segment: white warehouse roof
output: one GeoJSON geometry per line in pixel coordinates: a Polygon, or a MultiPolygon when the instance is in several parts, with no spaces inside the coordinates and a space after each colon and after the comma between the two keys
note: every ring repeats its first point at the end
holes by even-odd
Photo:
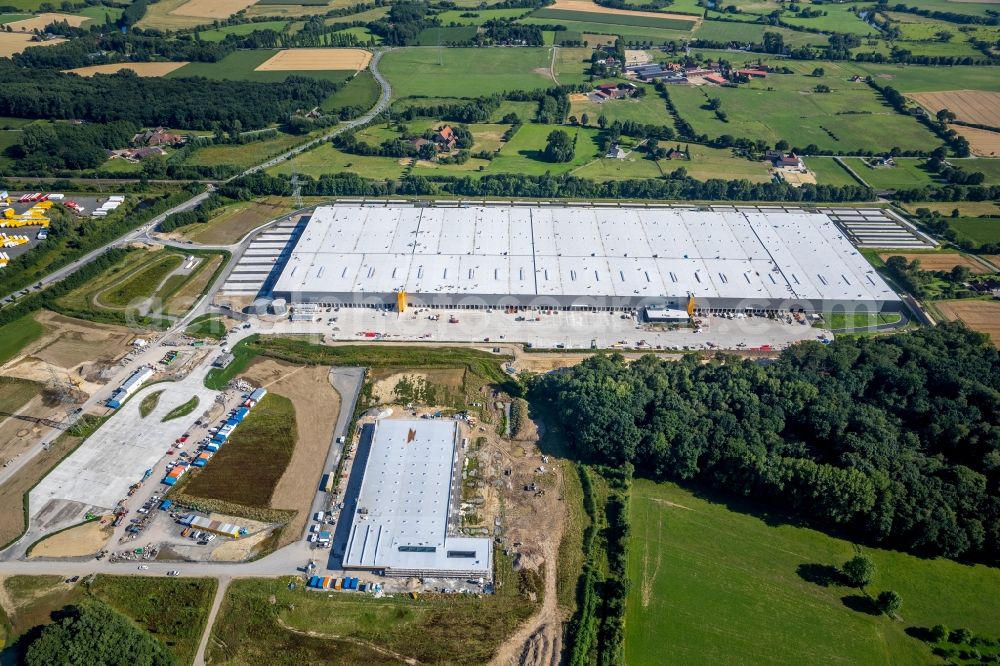
{"type": "Polygon", "coordinates": [[[453,420],[377,420],[342,563],[348,568],[385,569],[389,571],[410,571],[490,575],[493,543],[487,538],[456,537],[447,534],[454,475],[462,472],[456,468],[457,422],[453,420]]]}
{"type": "Polygon", "coordinates": [[[706,212],[685,210],[584,207],[434,207],[350,205],[317,208],[272,291],[287,296],[334,294],[381,295],[403,290],[410,294],[491,295],[620,298],[632,299],[694,296],[703,298],[805,301],[899,301],[896,295],[826,214],[807,212],[706,212]]]}

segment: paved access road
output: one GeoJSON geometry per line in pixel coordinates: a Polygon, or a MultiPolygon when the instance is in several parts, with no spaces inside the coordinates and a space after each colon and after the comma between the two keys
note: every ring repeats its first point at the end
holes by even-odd
{"type": "MultiPolygon", "coordinates": [[[[376,104],[364,115],[352,120],[339,124],[328,132],[267,161],[251,168],[229,180],[267,169],[295,156],[341,133],[365,124],[374,119],[388,107],[391,96],[391,87],[378,68],[379,63],[384,51],[377,51],[368,66],[381,88],[381,95],[376,104]]],[[[112,247],[147,237],[147,233],[161,223],[168,215],[189,210],[195,207],[208,197],[214,189],[209,185],[209,190],[199,194],[160,215],[141,227],[133,230],[99,248],[95,249],[66,266],[56,270],[39,280],[42,287],[60,281],[82,266],[92,261],[112,247]]],[[[0,295],[0,300],[16,296],[18,292],[0,295]]]]}

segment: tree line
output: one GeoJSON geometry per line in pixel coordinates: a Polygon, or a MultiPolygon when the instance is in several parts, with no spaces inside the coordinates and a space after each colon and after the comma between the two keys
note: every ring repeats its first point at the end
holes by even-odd
{"type": "Polygon", "coordinates": [[[96,75],[88,79],[51,70],[28,69],[15,66],[9,61],[0,60],[0,115],[22,118],[73,119],[101,123],[128,121],[144,126],[164,126],[191,129],[214,129],[217,125],[228,131],[238,123],[242,129],[264,128],[273,123],[282,122],[298,110],[315,108],[343,84],[292,75],[282,83],[198,79],[144,78],[127,71],[111,75],[96,75]]]}
{"type": "Polygon", "coordinates": [[[995,565],[1000,558],[1000,411],[1000,353],[984,336],[952,322],[912,333],[876,338],[842,338],[827,346],[812,342],[791,346],[771,366],[727,357],[704,365],[694,356],[677,363],[646,356],[629,365],[620,355],[595,356],[565,372],[540,377],[531,384],[531,396],[547,408],[556,429],[565,433],[579,458],[615,467],[633,464],[637,475],[699,483],[753,499],[822,529],[844,533],[867,542],[923,554],[975,559],[995,565]]]}
{"type": "MultiPolygon", "coordinates": [[[[479,177],[436,176],[432,179],[424,176],[406,176],[399,180],[372,180],[354,173],[326,174],[317,179],[299,175],[303,196],[371,196],[452,194],[461,196],[531,198],[574,198],[620,200],[682,200],[824,202],[871,201],[875,192],[870,188],[858,185],[831,186],[806,184],[800,187],[793,187],[784,182],[752,183],[746,180],[695,180],[681,168],[664,178],[636,179],[600,182],[565,174],[561,175],[490,174],[479,177]]],[[[289,196],[292,190],[289,177],[255,173],[232,181],[227,187],[244,188],[254,196],[276,195],[289,196]]]]}

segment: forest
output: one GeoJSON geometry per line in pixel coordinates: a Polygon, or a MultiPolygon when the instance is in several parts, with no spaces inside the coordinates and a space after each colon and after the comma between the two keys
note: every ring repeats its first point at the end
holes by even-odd
{"type": "Polygon", "coordinates": [[[237,126],[245,130],[262,128],[285,119],[296,110],[315,108],[343,84],[309,78],[291,76],[282,83],[195,79],[142,78],[129,71],[83,78],[54,71],[22,68],[0,59],[0,78],[5,84],[0,89],[0,116],[24,118],[75,119],[98,123],[126,120],[144,126],[164,126],[189,129],[213,129],[218,126],[227,131],[237,126]]]}
{"type": "Polygon", "coordinates": [[[722,357],[704,365],[694,355],[676,363],[646,356],[629,365],[620,355],[596,356],[567,371],[534,379],[530,394],[556,428],[570,436],[572,449],[582,460],[619,467],[632,463],[636,476],[688,482],[750,498],[779,513],[790,514],[818,528],[845,534],[860,541],[925,554],[977,560],[995,565],[1000,559],[1000,414],[1000,354],[985,337],[958,324],[949,324],[886,337],[841,338],[832,344],[807,343],[790,347],[771,365],[722,357]]]}

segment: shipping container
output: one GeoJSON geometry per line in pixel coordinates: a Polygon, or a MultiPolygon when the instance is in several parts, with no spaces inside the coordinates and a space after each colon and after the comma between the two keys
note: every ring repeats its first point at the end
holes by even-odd
{"type": "Polygon", "coordinates": [[[171,499],[164,499],[161,503],[159,507],[162,510],[166,510],[170,509],[173,503],[171,499]]]}
{"type": "Polygon", "coordinates": [[[334,589],[338,590],[342,589],[343,583],[343,579],[337,578],[334,583],[334,589]]]}

